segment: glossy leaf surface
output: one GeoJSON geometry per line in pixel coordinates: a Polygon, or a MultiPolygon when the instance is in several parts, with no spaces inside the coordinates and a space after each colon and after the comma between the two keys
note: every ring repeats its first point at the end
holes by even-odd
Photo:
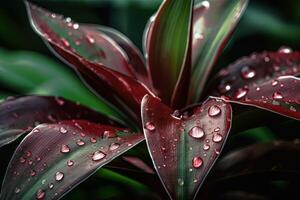
{"type": "Polygon", "coordinates": [[[204,179],[217,158],[227,137],[231,123],[231,109],[230,105],[218,100],[212,99],[207,100],[202,106],[198,106],[190,109],[189,113],[184,112],[183,116],[176,111],[174,113],[171,109],[160,102],[161,101],[151,96],[147,96],[143,98],[142,107],[142,117],[145,136],[150,153],[156,169],[166,189],[171,197],[175,199],[193,199],[204,179]]]}
{"type": "Polygon", "coordinates": [[[19,199],[58,199],[92,174],[99,168],[143,140],[143,134],[135,134],[127,130],[122,129],[109,126],[95,124],[85,121],[74,121],[65,121],[58,124],[44,124],[37,127],[25,138],[17,149],[9,165],[2,187],[1,199],[19,199]]]}
{"type": "MultiPolygon", "coordinates": [[[[66,23],[60,20],[57,22],[57,18],[61,19],[55,14],[54,21],[50,20],[54,17],[49,13],[28,3],[28,7],[32,17],[33,26],[43,39],[49,42],[50,45],[54,51],[78,72],[90,88],[95,92],[100,95],[136,120],[138,120],[140,111],[140,104],[144,95],[150,93],[150,92],[147,88],[132,77],[127,76],[125,72],[121,73],[113,70],[108,61],[113,60],[117,60],[117,58],[111,55],[107,55],[108,60],[99,62],[92,62],[77,54],[76,49],[69,45],[65,45],[62,38],[58,37],[57,33],[46,24],[50,22],[66,23]]],[[[114,51],[110,49],[109,51],[114,51]]]]}
{"type": "Polygon", "coordinates": [[[28,97],[12,98],[0,103],[0,147],[13,141],[23,134],[32,130],[36,126],[41,123],[54,123],[62,120],[73,119],[84,119],[99,123],[110,124],[115,124],[117,123],[108,118],[92,110],[80,105],[66,100],[62,98],[55,97],[35,96],[26,96],[28,97]]]}
{"type": "Polygon", "coordinates": [[[198,101],[201,96],[209,74],[216,60],[223,49],[230,35],[235,27],[246,7],[249,0],[209,0],[207,1],[195,1],[197,2],[194,13],[193,20],[193,46],[192,59],[193,63],[192,78],[189,93],[189,103],[194,103],[198,101]]]}
{"type": "Polygon", "coordinates": [[[189,42],[191,18],[192,18],[192,12],[193,0],[179,1],[165,0],[156,15],[151,33],[145,37],[149,37],[149,49],[146,48],[148,57],[148,63],[154,87],[157,91],[158,95],[162,98],[165,103],[169,103],[175,86],[180,75],[185,61],[189,42]]]}

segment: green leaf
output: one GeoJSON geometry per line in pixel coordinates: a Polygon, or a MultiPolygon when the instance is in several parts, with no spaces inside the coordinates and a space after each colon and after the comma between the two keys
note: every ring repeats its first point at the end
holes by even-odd
{"type": "Polygon", "coordinates": [[[154,88],[157,89],[159,95],[165,103],[169,103],[174,89],[181,72],[186,57],[189,38],[193,4],[193,0],[177,1],[165,0],[156,15],[151,34],[149,37],[148,61],[149,66],[153,82],[154,88]]]}
{"type": "Polygon", "coordinates": [[[105,102],[99,99],[89,91],[73,73],[65,67],[53,61],[46,57],[36,53],[23,51],[11,52],[0,49],[0,83],[15,90],[17,93],[24,94],[30,94],[47,95],[60,96],[78,102],[95,109],[102,113],[120,118],[119,114],[105,102]]]}
{"type": "Polygon", "coordinates": [[[193,39],[193,64],[191,85],[189,91],[189,97],[188,102],[190,103],[197,102],[201,96],[201,95],[209,74],[219,54],[225,45],[228,38],[232,32],[240,18],[246,7],[249,0],[209,0],[207,1],[196,1],[200,3],[196,7],[196,11],[194,12],[193,39]]]}

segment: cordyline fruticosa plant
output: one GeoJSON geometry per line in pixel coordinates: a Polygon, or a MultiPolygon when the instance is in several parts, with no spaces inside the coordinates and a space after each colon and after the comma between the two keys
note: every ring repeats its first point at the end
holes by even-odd
{"type": "MultiPolygon", "coordinates": [[[[105,99],[128,117],[128,121],[135,122],[137,129],[126,129],[124,125],[81,105],[56,97],[31,96],[8,99],[0,104],[0,146],[10,143],[21,135],[30,132],[23,140],[16,150],[8,166],[1,193],[1,200],[10,199],[58,199],[92,174],[98,169],[145,139],[156,171],[170,198],[175,199],[193,199],[219,155],[231,128],[232,111],[231,103],[253,106],[295,119],[300,119],[299,105],[300,95],[300,80],[296,77],[299,73],[300,53],[294,52],[287,48],[282,48],[277,52],[266,52],[243,58],[221,71],[208,83],[209,75],[214,64],[246,7],[248,0],[211,0],[207,1],[179,0],[164,0],[156,14],[148,22],[144,36],[144,57],[128,38],[117,31],[103,26],[80,24],[26,2],[31,25],[56,55],[75,70],[89,88],[96,94],[105,99]],[[46,123],[34,127],[38,123],[46,123]]],[[[251,159],[251,151],[246,148],[238,159],[251,159]]],[[[264,152],[270,147],[256,147],[264,152]]],[[[227,159],[229,163],[234,161],[234,156],[227,159]]]]}

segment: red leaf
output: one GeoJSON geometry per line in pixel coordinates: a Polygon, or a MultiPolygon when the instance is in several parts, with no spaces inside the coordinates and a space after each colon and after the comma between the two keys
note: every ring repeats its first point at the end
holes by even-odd
{"type": "Polygon", "coordinates": [[[298,76],[300,73],[300,52],[292,52],[288,49],[281,49],[280,52],[265,53],[259,54],[253,54],[252,56],[240,59],[235,63],[231,65],[226,69],[221,71],[215,81],[218,85],[214,86],[215,94],[223,95],[229,100],[233,102],[256,106],[265,109],[290,117],[300,120],[300,116],[298,112],[299,106],[299,99],[298,92],[300,83],[298,79],[289,75],[298,76]]]}
{"type": "MultiPolygon", "coordinates": [[[[86,82],[95,92],[108,100],[137,120],[140,116],[140,104],[142,99],[145,94],[149,94],[150,92],[147,88],[132,77],[126,75],[130,75],[129,71],[127,74],[126,70],[118,65],[109,62],[114,60],[118,62],[118,56],[111,53],[118,51],[107,44],[109,46],[103,46],[103,52],[105,48],[109,52],[103,53],[106,55],[102,60],[94,62],[96,61],[90,58],[88,59],[77,52],[77,51],[73,46],[64,44],[64,40],[52,29],[48,23],[54,24],[58,26],[64,31],[67,27],[67,23],[62,20],[61,17],[54,14],[51,14],[33,5],[28,3],[28,9],[32,17],[32,22],[34,27],[37,32],[43,39],[47,40],[56,53],[60,56],[78,72],[86,82]],[[114,71],[116,70],[121,72],[114,71]]],[[[83,36],[88,36],[85,31],[90,31],[87,25],[80,29],[73,30],[71,35],[75,35],[75,32],[83,36]]],[[[101,34],[93,37],[93,44],[97,41],[101,42],[100,38],[101,34]]],[[[87,46],[88,49],[93,47],[87,46]]]]}
{"type": "Polygon", "coordinates": [[[128,130],[107,126],[95,124],[85,121],[76,121],[64,121],[59,124],[41,125],[34,129],[22,142],[17,149],[9,165],[2,187],[1,199],[7,199],[11,200],[16,199],[58,199],[92,174],[101,167],[143,140],[143,134],[133,134],[128,130]]]}
{"type": "Polygon", "coordinates": [[[292,76],[281,76],[276,79],[267,81],[256,86],[252,86],[238,90],[235,96],[231,99],[226,99],[230,102],[254,106],[274,112],[285,116],[300,120],[300,79],[292,76]]]}
{"type": "Polygon", "coordinates": [[[142,105],[142,116],[145,136],[151,157],[162,182],[172,198],[177,199],[183,198],[188,199],[193,199],[205,177],[217,158],[228,135],[230,129],[231,119],[231,109],[230,105],[218,100],[212,99],[207,100],[202,106],[193,107],[191,114],[185,113],[182,118],[175,112],[155,98],[147,95],[143,100],[142,105]]]}
{"type": "Polygon", "coordinates": [[[15,99],[10,99],[5,101],[0,104],[0,147],[13,141],[24,133],[31,131],[31,129],[40,123],[50,123],[57,122],[62,120],[71,119],[85,119],[100,123],[109,124],[117,124],[107,117],[100,114],[83,106],[76,104],[64,99],[55,97],[29,96],[27,97],[22,97],[15,99]]]}

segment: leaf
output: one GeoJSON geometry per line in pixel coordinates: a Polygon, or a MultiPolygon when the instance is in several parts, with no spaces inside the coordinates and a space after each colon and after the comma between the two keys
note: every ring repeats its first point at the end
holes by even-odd
{"type": "Polygon", "coordinates": [[[1,199],[19,199],[58,199],[94,173],[98,169],[143,140],[143,134],[134,134],[127,130],[103,125],[95,124],[85,121],[65,121],[58,124],[44,124],[37,127],[24,139],[17,149],[9,165],[2,187],[1,199]]]}
{"type": "Polygon", "coordinates": [[[188,103],[194,103],[198,101],[201,96],[210,72],[219,55],[225,46],[228,39],[243,13],[249,0],[207,0],[209,1],[200,1],[195,7],[193,19],[194,22],[193,27],[193,50],[192,54],[193,66],[191,84],[189,91],[189,96],[188,103]]]}
{"type": "Polygon", "coordinates": [[[137,157],[129,156],[123,156],[123,160],[140,169],[146,173],[151,174],[155,174],[155,173],[151,167],[146,164],[143,160],[137,157]]]}
{"type": "Polygon", "coordinates": [[[41,123],[51,123],[58,122],[62,120],[73,119],[85,119],[94,122],[108,124],[112,125],[116,125],[117,123],[105,116],[79,104],[76,104],[65,99],[56,97],[36,96],[24,96],[26,97],[15,98],[11,97],[7,100],[1,103],[0,104],[0,147],[12,142],[20,136],[25,133],[30,131],[37,125],[41,123]]]}
{"type": "Polygon", "coordinates": [[[149,40],[149,49],[146,47],[148,58],[147,59],[154,87],[157,91],[158,95],[162,98],[165,103],[170,103],[172,94],[178,79],[180,76],[185,60],[189,42],[189,36],[192,13],[193,0],[177,1],[165,0],[155,17],[149,40]]]}
{"type": "Polygon", "coordinates": [[[182,119],[177,112],[173,113],[171,109],[163,104],[156,98],[149,96],[145,96],[142,103],[142,117],[145,136],[148,147],[150,153],[157,172],[161,180],[169,194],[173,199],[193,199],[199,188],[218,156],[226,139],[230,129],[231,119],[231,108],[229,104],[213,99],[209,99],[201,106],[197,106],[188,113],[183,113],[182,119]]]}
{"type": "MultiPolygon", "coordinates": [[[[47,23],[51,22],[56,24],[65,23],[55,14],[53,20],[53,15],[33,5],[28,3],[27,6],[32,18],[33,26],[38,34],[45,40],[47,40],[49,44],[57,54],[78,72],[90,88],[95,92],[100,95],[137,121],[140,117],[140,104],[142,99],[145,94],[149,94],[150,92],[148,88],[133,78],[128,76],[129,74],[125,72],[125,68],[112,68],[110,61],[113,60],[118,60],[118,57],[114,57],[112,53],[116,51],[110,46],[102,46],[109,51],[105,53],[106,56],[100,62],[96,61],[91,58],[87,59],[78,54],[77,49],[76,51],[69,41],[69,45],[64,44],[63,39],[57,36],[56,32],[48,27],[47,23]],[[113,71],[117,69],[124,73],[113,71]]],[[[93,45],[100,38],[93,36],[92,40],[89,38],[90,45],[93,45]]],[[[75,32],[78,31],[75,27],[75,32]]],[[[63,27],[64,30],[67,27],[63,27]]],[[[76,43],[76,40],[72,41],[76,43]]],[[[115,67],[120,67],[119,65],[115,67]]]]}
{"type": "Polygon", "coordinates": [[[20,94],[28,94],[53,96],[56,95],[66,98],[70,100],[77,101],[102,113],[120,118],[122,117],[114,110],[94,95],[85,87],[83,85],[78,78],[68,70],[64,68],[64,66],[59,64],[40,54],[24,51],[17,51],[11,52],[0,49],[0,82],[7,87],[12,88],[16,92],[20,94]]]}

